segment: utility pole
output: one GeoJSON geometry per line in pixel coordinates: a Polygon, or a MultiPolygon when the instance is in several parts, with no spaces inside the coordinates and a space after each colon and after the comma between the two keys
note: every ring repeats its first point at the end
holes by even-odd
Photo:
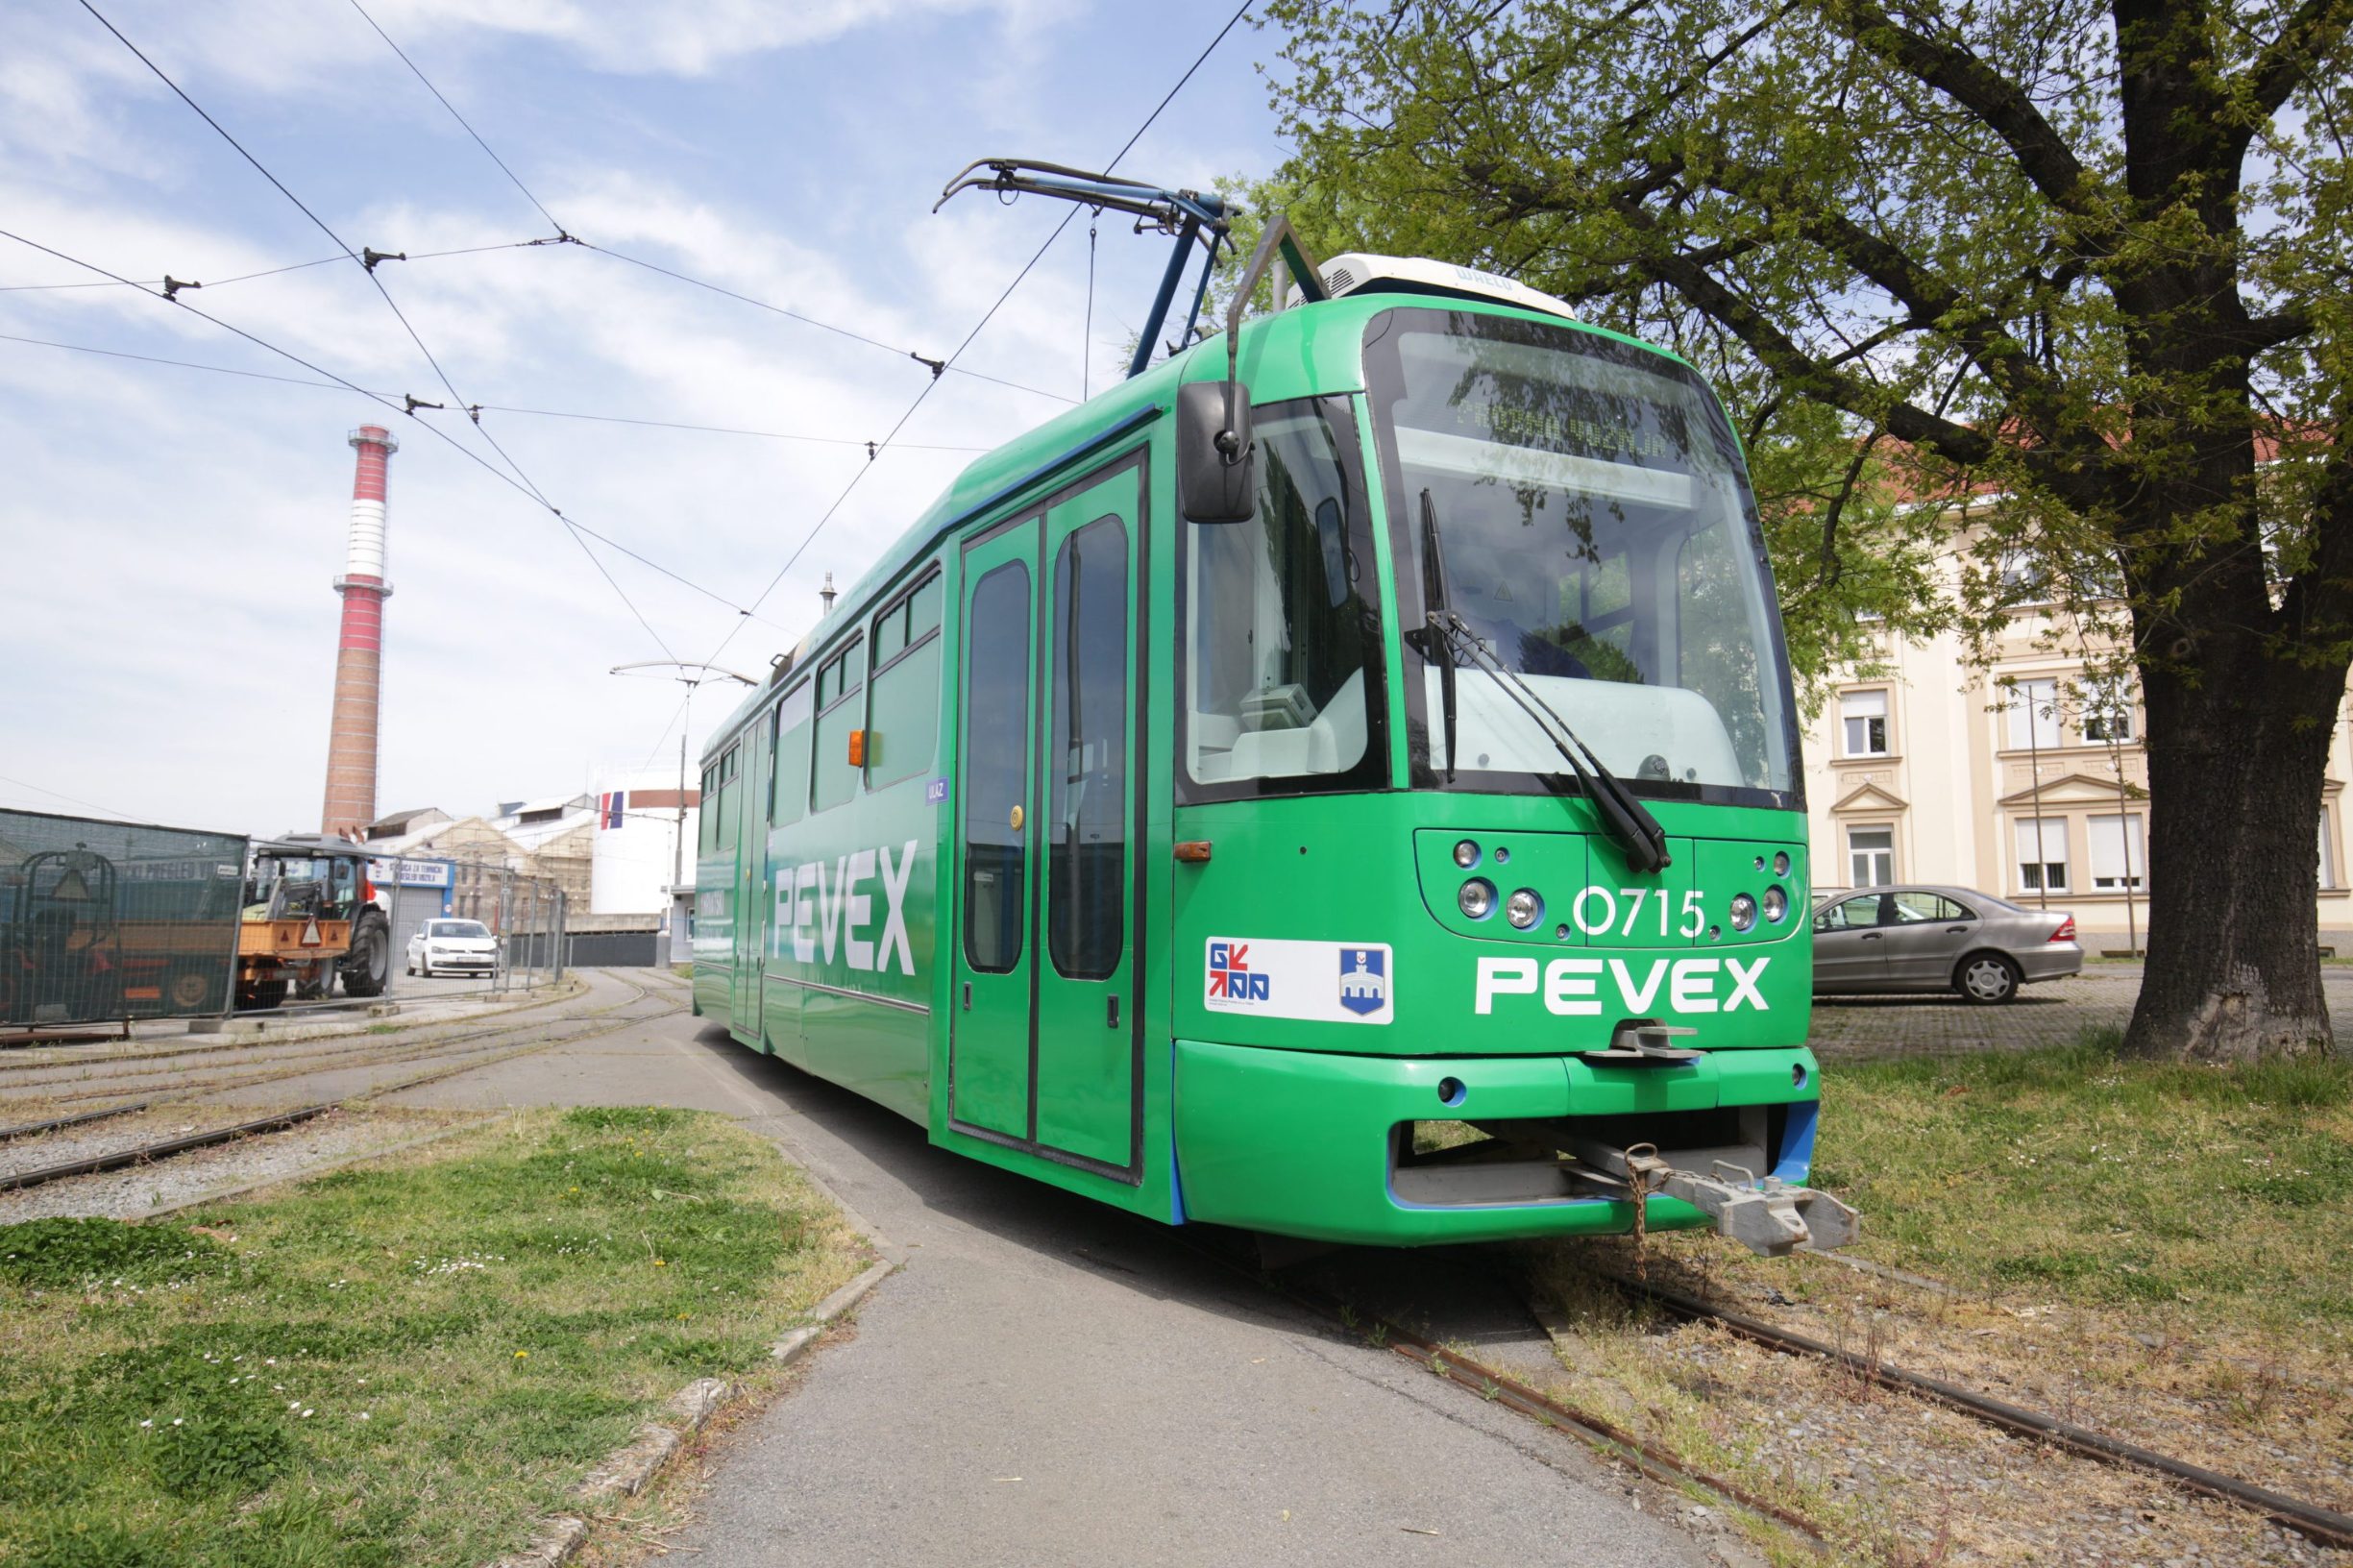
{"type": "Polygon", "coordinates": [[[718,678],[731,679],[756,689],[761,682],[755,677],[708,663],[669,659],[639,661],[613,667],[608,673],[620,676],[656,669],[678,671],[672,678],[688,687],[687,698],[681,713],[675,822],[674,833],[674,872],[668,891],[671,898],[671,931],[670,959],[673,964],[692,961],[687,937],[692,893],[683,876],[683,853],[686,809],[686,789],[691,706],[696,688],[718,678]]]}

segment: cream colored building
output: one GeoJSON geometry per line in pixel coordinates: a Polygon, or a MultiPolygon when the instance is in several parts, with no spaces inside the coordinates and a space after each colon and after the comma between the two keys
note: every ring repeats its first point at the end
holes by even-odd
{"type": "MultiPolygon", "coordinates": [[[[2085,676],[2085,659],[2048,647],[2056,611],[2016,611],[1990,668],[1972,665],[1961,639],[1949,633],[1915,645],[1885,638],[1879,659],[1885,677],[1839,679],[1804,737],[1804,773],[1817,890],[1889,882],[1947,884],[1989,892],[2016,903],[2072,912],[2087,949],[2122,951],[2131,933],[2145,943],[2147,923],[2147,798],[2142,714],[2132,688],[2112,694],[2085,676]]],[[[2346,884],[2341,790],[2353,772],[2353,749],[2341,718],[2332,737],[2318,837],[2317,910],[2323,943],[2353,948],[2353,891],[2346,884]]]]}

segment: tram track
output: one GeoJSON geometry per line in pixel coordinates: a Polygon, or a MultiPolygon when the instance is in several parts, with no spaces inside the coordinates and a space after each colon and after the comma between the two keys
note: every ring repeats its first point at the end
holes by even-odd
{"type": "MultiPolygon", "coordinates": [[[[241,1054],[236,1061],[206,1061],[185,1069],[154,1066],[127,1074],[90,1071],[112,1064],[96,1062],[70,1064],[83,1070],[71,1077],[9,1085],[9,1089],[61,1105],[147,1090],[159,1080],[184,1091],[87,1115],[85,1119],[254,1087],[367,1063],[398,1064],[445,1053],[454,1047],[566,1021],[566,1017],[593,1017],[645,999],[654,989],[626,979],[636,993],[592,1012],[551,1018],[511,1018],[481,1028],[388,1044],[384,1037],[334,1037],[330,1043],[309,1041],[198,1046],[200,1052],[234,1051],[241,1054]],[[252,1066],[269,1069],[237,1075],[236,1068],[252,1066]],[[228,1076],[201,1077],[193,1075],[215,1072],[228,1076]]],[[[7,1130],[11,1138],[72,1124],[78,1117],[65,1116],[7,1130]]],[[[196,1051],[148,1054],[139,1061],[168,1061],[196,1051]]],[[[533,1009],[571,998],[561,997],[532,1005],[533,1009]]]]}
{"type": "MultiPolygon", "coordinates": [[[[683,1004],[674,1002],[650,1013],[612,1017],[668,987],[651,987],[625,978],[635,993],[585,1014],[477,1032],[469,1040],[513,1034],[520,1027],[548,1027],[575,1021],[596,1024],[515,1046],[492,1045],[462,1053],[462,1060],[441,1060],[429,1070],[347,1095],[224,1126],[184,1133],[171,1138],[84,1156],[49,1166],[0,1175],[0,1192],[19,1190],[78,1177],[145,1164],[248,1137],[284,1130],[331,1112],[360,1105],[556,1046],[593,1039],[686,1011],[683,1004]]],[[[13,1137],[94,1123],[139,1111],[184,1109],[197,1102],[193,1099],[158,1098],[7,1130],[13,1137]]],[[[336,1064],[322,1067],[312,1061],[260,1080],[274,1083],[348,1068],[336,1064]]],[[[429,1050],[394,1059],[394,1063],[446,1055],[446,1050],[429,1050]]],[[[228,1085],[203,1085],[200,1095],[217,1094],[228,1085]]],[[[455,1042],[445,1039],[435,1043],[443,1048],[455,1042]]]]}
{"type": "Polygon", "coordinates": [[[1707,1323],[1777,1353],[1824,1360],[1874,1384],[1930,1402],[1994,1428],[2101,1463],[2143,1471],[2195,1493],[2256,1512],[2317,1544],[2340,1549],[2353,1548],[2353,1517],[2139,1445],[2045,1412],[2019,1406],[1865,1355],[1785,1330],[1740,1312],[1658,1286],[1610,1275],[1609,1283],[1635,1300],[1648,1302],[1686,1321],[1707,1323]]]}
{"type": "MultiPolygon", "coordinates": [[[[1666,1287],[1605,1272],[1600,1277],[1628,1295],[1686,1321],[1707,1323],[1777,1353],[1826,1361],[1877,1386],[1942,1407],[1999,1432],[2094,1461],[2145,1474],[2192,1493],[2254,1513],[2318,1545],[2341,1550],[2353,1548],[2353,1516],[2148,1448],[2043,1411],[2005,1402],[1878,1359],[1808,1337],[1666,1287]]],[[[1827,1547],[1828,1531],[1804,1516],[1630,1431],[1608,1416],[1544,1392],[1529,1383],[1445,1343],[1439,1330],[1417,1334],[1400,1325],[1393,1314],[1367,1315],[1336,1295],[1193,1241],[1190,1250],[1259,1282],[1361,1343],[1397,1354],[1485,1399],[1572,1436],[1660,1483],[1707,1493],[1727,1508],[1797,1533],[1812,1548],[1827,1547]]],[[[1530,1298],[1508,1269],[1495,1272],[1524,1305],[1530,1298]]],[[[1532,1304],[1529,1315],[1551,1333],[1532,1304]]]]}

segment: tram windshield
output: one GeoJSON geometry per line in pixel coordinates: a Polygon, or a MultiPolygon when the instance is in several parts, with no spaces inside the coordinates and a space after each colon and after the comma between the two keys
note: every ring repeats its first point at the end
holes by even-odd
{"type": "Polygon", "coordinates": [[[1432,309],[1401,309],[1375,322],[1365,364],[1383,457],[1405,652],[1409,756],[1417,782],[1489,792],[1555,791],[1564,770],[1557,748],[1503,681],[1462,660],[1455,677],[1455,755],[1446,753],[1441,642],[1423,637],[1430,590],[1636,794],[1686,799],[1790,793],[1795,750],[1786,674],[1753,503],[1721,409],[1692,373],[1656,354],[1595,334],[1523,321],[1432,309]],[[1431,576],[1422,542],[1434,527],[1444,572],[1431,576]]]}

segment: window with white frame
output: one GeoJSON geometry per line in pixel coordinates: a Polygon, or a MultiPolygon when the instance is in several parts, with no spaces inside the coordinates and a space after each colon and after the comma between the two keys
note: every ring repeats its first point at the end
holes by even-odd
{"type": "Polygon", "coordinates": [[[2085,710],[2082,717],[2081,733],[2087,743],[2130,743],[2135,740],[2133,704],[2129,687],[2120,679],[2089,682],[2085,689],[2085,710]]]}
{"type": "Polygon", "coordinates": [[[2020,888],[2028,892],[2065,892],[2070,890],[2067,820],[2063,818],[2020,818],[2014,821],[2020,888]]]}
{"type": "Polygon", "coordinates": [[[2323,890],[2333,890],[2341,886],[2337,876],[2329,808],[2323,805],[2318,821],[2317,887],[2323,890]]]}
{"type": "Polygon", "coordinates": [[[2092,815],[2087,821],[2089,867],[2093,892],[2138,891],[2145,886],[2147,861],[2143,816],[2137,813],[2092,815]]]}
{"type": "Polygon", "coordinates": [[[1851,825],[1847,830],[1851,882],[1855,887],[1884,886],[1895,881],[1892,825],[1851,825]]]}
{"type": "Polygon", "coordinates": [[[2020,679],[2013,684],[2006,700],[2008,744],[2011,749],[2055,748],[2061,745],[2056,678],[2020,679]]]}
{"type": "Polygon", "coordinates": [[[1843,693],[1840,698],[1845,757],[1884,756],[1888,754],[1888,693],[1884,688],[1843,693]]]}

